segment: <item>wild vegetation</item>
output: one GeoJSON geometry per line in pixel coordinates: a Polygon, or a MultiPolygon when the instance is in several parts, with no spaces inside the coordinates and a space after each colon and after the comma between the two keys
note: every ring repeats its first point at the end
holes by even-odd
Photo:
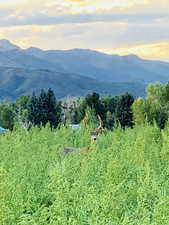
{"type": "Polygon", "coordinates": [[[82,99],[73,99],[69,101],[57,101],[51,89],[46,92],[42,90],[40,95],[23,96],[12,103],[0,103],[0,123],[12,130],[0,135],[0,224],[5,225],[101,225],[151,225],[168,224],[169,218],[168,214],[169,182],[169,148],[168,95],[168,85],[152,84],[147,88],[147,97],[143,99],[134,99],[132,95],[127,93],[120,96],[110,97],[101,97],[95,92],[82,99]],[[105,126],[104,131],[97,137],[97,141],[91,143],[90,134],[98,125],[96,117],[98,114],[105,126]],[[70,128],[69,122],[81,123],[81,129],[77,131],[70,128]],[[63,153],[65,147],[75,148],[79,150],[67,154],[63,153]],[[24,130],[22,125],[29,122],[31,126],[24,130]]]}
{"type": "Polygon", "coordinates": [[[41,129],[37,127],[33,127],[29,132],[22,129],[18,129],[0,136],[0,152],[1,156],[0,161],[0,225],[48,225],[78,225],[101,225],[105,224],[120,225],[150,224],[157,225],[162,224],[167,225],[169,220],[168,212],[169,184],[169,160],[168,156],[169,142],[169,123],[162,132],[156,125],[149,125],[145,124],[123,130],[119,127],[112,132],[107,130],[97,138],[97,143],[93,146],[93,150],[87,154],[82,150],[86,147],[91,145],[88,131],[83,128],[78,132],[63,126],[55,130],[51,130],[50,126],[41,129]],[[62,154],[65,146],[79,147],[81,151],[67,155],[62,154]]]}

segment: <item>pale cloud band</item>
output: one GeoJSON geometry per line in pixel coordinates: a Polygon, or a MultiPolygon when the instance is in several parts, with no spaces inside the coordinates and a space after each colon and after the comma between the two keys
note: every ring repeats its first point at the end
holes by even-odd
{"type": "Polygon", "coordinates": [[[116,21],[121,22],[128,22],[132,23],[135,22],[139,23],[152,22],[156,22],[162,20],[169,20],[169,14],[167,8],[169,9],[169,2],[166,0],[161,0],[160,3],[156,0],[101,0],[37,0],[7,0],[3,3],[0,3],[0,16],[1,14],[0,26],[39,25],[63,24],[68,23],[77,23],[110,22],[116,21]]]}
{"type": "Polygon", "coordinates": [[[136,23],[140,24],[145,23],[158,23],[163,20],[164,22],[164,20],[168,22],[169,20],[169,14],[159,13],[123,13],[119,12],[119,13],[114,12],[112,13],[82,14],[70,14],[51,16],[52,15],[47,15],[43,13],[37,13],[34,15],[25,16],[21,16],[10,14],[12,15],[6,16],[4,15],[4,11],[0,10],[0,14],[5,16],[0,20],[0,27],[22,26],[31,25],[51,25],[58,24],[79,23],[83,23],[104,22],[121,22],[136,23]]]}
{"type": "Polygon", "coordinates": [[[134,54],[146,59],[151,59],[156,60],[161,59],[161,60],[169,62],[169,41],[167,42],[163,42],[147,44],[142,44],[127,46],[121,46],[120,48],[116,48],[110,49],[112,48],[104,49],[96,49],[99,51],[104,52],[109,54],[113,54],[124,55],[134,54]]]}

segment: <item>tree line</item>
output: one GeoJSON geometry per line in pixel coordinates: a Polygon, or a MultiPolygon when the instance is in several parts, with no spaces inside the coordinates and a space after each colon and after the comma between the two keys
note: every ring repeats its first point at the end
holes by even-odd
{"type": "Polygon", "coordinates": [[[86,114],[86,111],[90,112],[92,118],[96,118],[99,114],[106,128],[111,129],[119,125],[123,128],[128,127],[132,127],[136,124],[141,124],[148,123],[152,124],[155,122],[160,128],[164,128],[169,116],[169,83],[164,85],[160,83],[154,83],[147,86],[147,97],[134,99],[133,95],[129,93],[125,93],[117,96],[105,96],[101,97],[98,93],[92,93],[80,98],[69,98],[61,100],[57,100],[52,89],[44,90],[42,89],[39,94],[32,93],[30,96],[21,96],[14,102],[0,102],[0,126],[12,130],[15,124],[19,124],[23,127],[28,128],[32,126],[39,126],[37,127],[45,126],[48,122],[52,128],[56,128],[61,124],[66,124],[67,122],[75,124],[79,124],[84,118],[86,114]]]}

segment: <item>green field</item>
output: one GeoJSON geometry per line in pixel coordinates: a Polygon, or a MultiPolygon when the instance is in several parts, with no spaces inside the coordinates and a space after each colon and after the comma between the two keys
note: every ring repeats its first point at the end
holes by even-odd
{"type": "Polygon", "coordinates": [[[113,132],[107,131],[98,138],[96,145],[92,147],[93,151],[84,155],[84,147],[90,146],[90,138],[88,132],[83,130],[76,132],[70,129],[63,127],[52,132],[48,127],[42,129],[34,128],[28,132],[20,129],[0,136],[0,225],[107,225],[169,225],[169,125],[162,131],[155,126],[143,125],[145,126],[137,126],[133,129],[128,129],[124,130],[117,128],[113,132]],[[64,156],[63,151],[64,146],[82,148],[82,151],[64,156]]]}

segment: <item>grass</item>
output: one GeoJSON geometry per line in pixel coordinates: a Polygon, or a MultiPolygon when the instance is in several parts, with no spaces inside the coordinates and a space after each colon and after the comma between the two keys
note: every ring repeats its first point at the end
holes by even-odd
{"type": "Polygon", "coordinates": [[[90,145],[90,138],[87,131],[82,130],[78,132],[63,127],[53,132],[47,127],[41,130],[34,128],[29,132],[24,131],[19,129],[13,132],[0,136],[0,224],[5,225],[114,225],[169,225],[169,219],[169,124],[164,131],[160,131],[156,126],[145,125],[143,126],[137,126],[133,129],[128,129],[124,130],[117,128],[113,132],[107,131],[98,138],[96,146],[93,147],[93,151],[87,155],[83,153],[64,156],[63,151],[64,146],[85,148],[90,145]]]}

